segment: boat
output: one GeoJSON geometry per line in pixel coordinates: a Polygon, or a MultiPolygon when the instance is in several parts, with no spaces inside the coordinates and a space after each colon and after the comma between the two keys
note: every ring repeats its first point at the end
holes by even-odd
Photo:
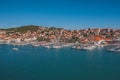
{"type": "Polygon", "coordinates": [[[76,46],[76,49],[82,49],[82,46],[76,46]]]}
{"type": "Polygon", "coordinates": [[[76,48],[76,46],[72,46],[72,48],[76,48]]]}
{"type": "Polygon", "coordinates": [[[49,45],[45,45],[42,47],[49,48],[53,48],[49,45]]]}
{"type": "Polygon", "coordinates": [[[62,46],[58,45],[53,45],[52,48],[62,48],[62,46]]]}
{"type": "Polygon", "coordinates": [[[66,44],[62,44],[62,47],[71,47],[73,45],[69,43],[64,43],[66,44]]]}
{"type": "Polygon", "coordinates": [[[108,51],[116,52],[120,52],[120,47],[116,47],[112,48],[109,48],[108,51]]]}
{"type": "Polygon", "coordinates": [[[68,44],[61,45],[64,47],[68,47],[72,45],[69,44],[68,44]]]}
{"type": "Polygon", "coordinates": [[[116,47],[115,52],[120,52],[120,47],[118,48],[117,49],[116,47]]]}
{"type": "Polygon", "coordinates": [[[64,47],[60,44],[56,44],[52,45],[52,48],[60,48],[64,47]]]}
{"type": "Polygon", "coordinates": [[[34,44],[33,46],[37,47],[41,45],[39,44],[34,44]]]}
{"type": "Polygon", "coordinates": [[[92,50],[96,48],[96,46],[94,45],[87,45],[89,46],[85,46],[80,49],[87,50],[92,50]]]}
{"type": "Polygon", "coordinates": [[[14,51],[18,51],[18,48],[13,48],[14,51]]]}
{"type": "Polygon", "coordinates": [[[106,46],[104,45],[97,45],[97,47],[98,47],[102,48],[106,46]]]}

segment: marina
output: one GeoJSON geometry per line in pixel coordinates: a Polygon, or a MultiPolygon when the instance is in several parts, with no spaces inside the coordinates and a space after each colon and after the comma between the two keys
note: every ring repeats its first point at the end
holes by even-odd
{"type": "Polygon", "coordinates": [[[71,47],[66,47],[59,49],[51,49],[53,48],[48,49],[41,46],[37,47],[34,47],[30,45],[21,46],[7,45],[0,45],[1,46],[0,49],[0,80],[33,80],[37,78],[37,80],[50,80],[48,79],[57,80],[66,80],[64,79],[71,80],[77,79],[82,80],[94,80],[92,79],[102,80],[106,79],[107,80],[115,80],[120,79],[119,72],[120,74],[120,54],[118,54],[114,52],[109,52],[106,47],[102,48],[96,48],[91,51],[87,50],[81,50],[71,49],[71,47]],[[13,48],[17,48],[19,49],[18,51],[14,51],[13,48]],[[94,77],[99,77],[99,79],[94,77]],[[105,77],[100,77],[103,76],[105,77]],[[76,77],[78,78],[73,78],[76,77]]]}
{"type": "MultiPolygon", "coordinates": [[[[66,47],[80,50],[93,50],[97,48],[102,48],[109,47],[105,50],[115,52],[120,52],[120,45],[119,44],[115,45],[116,44],[105,46],[107,45],[99,44],[100,45],[96,44],[98,45],[94,44],[83,44],[77,43],[79,44],[73,43],[38,43],[33,42],[33,43],[19,44],[10,44],[9,45],[18,46],[22,46],[31,45],[35,47],[42,47],[50,49],[54,48],[53,49],[67,48],[66,47]]],[[[13,50],[18,51],[18,49],[17,48],[13,48],[13,50]]],[[[9,44],[7,44],[5,44],[7,45],[9,44]]]]}

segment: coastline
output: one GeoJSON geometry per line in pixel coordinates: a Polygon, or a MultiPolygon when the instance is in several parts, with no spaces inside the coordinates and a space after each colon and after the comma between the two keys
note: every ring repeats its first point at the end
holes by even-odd
{"type": "MultiPolygon", "coordinates": [[[[110,45],[117,47],[119,44],[120,46],[120,29],[116,29],[116,30],[108,28],[91,28],[80,30],[67,30],[62,28],[58,28],[52,27],[51,28],[38,26],[30,25],[28,26],[24,26],[16,28],[4,29],[0,30],[0,44],[19,45],[17,46],[31,45],[35,47],[37,47],[41,46],[47,48],[60,48],[69,47],[82,50],[92,50],[96,48],[97,47],[112,46],[110,45]]],[[[114,52],[116,49],[115,47],[114,52]]]]}
{"type": "Polygon", "coordinates": [[[1,43],[0,45],[5,45],[3,44],[7,45],[11,45],[14,47],[12,48],[14,51],[18,51],[19,50],[18,46],[22,46],[20,47],[30,45],[34,47],[43,47],[49,49],[58,49],[67,48],[67,47],[72,49],[81,50],[86,50],[84,51],[88,50],[86,51],[91,51],[97,48],[105,48],[106,51],[113,52],[118,52],[119,54],[120,51],[120,47],[116,47],[117,46],[113,45],[114,47],[111,47],[111,45],[104,45],[98,44],[100,45],[92,44],[87,44],[73,43],[55,43],[41,42],[32,42],[28,43],[8,43],[10,44],[6,43],[1,43]],[[119,49],[115,51],[116,48],[119,48],[119,49]]]}

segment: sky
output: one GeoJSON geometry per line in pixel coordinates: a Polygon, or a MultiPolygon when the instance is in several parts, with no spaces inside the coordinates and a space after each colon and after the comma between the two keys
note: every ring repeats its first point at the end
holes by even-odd
{"type": "Polygon", "coordinates": [[[120,28],[120,0],[0,0],[0,28],[16,27],[20,26],[29,25],[35,25],[53,27],[60,27],[68,29],[75,29],[92,28],[120,28]]]}

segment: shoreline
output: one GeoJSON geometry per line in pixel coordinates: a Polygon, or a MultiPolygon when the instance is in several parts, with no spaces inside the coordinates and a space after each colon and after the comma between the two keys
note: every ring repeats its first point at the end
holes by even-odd
{"type": "Polygon", "coordinates": [[[29,42],[31,43],[24,43],[26,44],[22,43],[8,43],[10,44],[6,43],[0,43],[0,45],[10,45],[14,46],[13,49],[13,50],[18,51],[18,48],[15,46],[21,46],[32,45],[34,47],[43,47],[49,49],[59,49],[68,47],[72,49],[80,50],[84,50],[91,51],[97,48],[102,48],[106,47],[106,50],[112,52],[120,52],[120,47],[115,46],[113,47],[109,46],[111,45],[102,45],[88,44],[72,43],[55,43],[41,42],[35,42],[37,43],[33,42],[29,42]],[[118,49],[118,50],[115,49],[119,48],[118,49]]]}
{"type": "Polygon", "coordinates": [[[30,44],[25,44],[19,45],[21,44],[17,45],[19,44],[14,44],[10,43],[12,44],[0,44],[0,46],[3,45],[9,45],[13,46],[12,50],[15,51],[19,51],[19,47],[30,45],[34,47],[34,48],[38,47],[36,48],[41,47],[48,49],[58,49],[69,48],[82,51],[93,51],[93,50],[101,48],[107,50],[105,51],[111,52],[120,53],[120,45],[118,46],[110,47],[112,46],[106,45],[102,46],[94,45],[88,45],[84,44],[86,45],[81,44],[83,45],[78,45],[77,43],[77,45],[74,43],[65,44],[61,44],[57,45],[59,44],[53,44],[53,43],[38,45],[39,44],[34,45],[29,43],[30,44]]]}

